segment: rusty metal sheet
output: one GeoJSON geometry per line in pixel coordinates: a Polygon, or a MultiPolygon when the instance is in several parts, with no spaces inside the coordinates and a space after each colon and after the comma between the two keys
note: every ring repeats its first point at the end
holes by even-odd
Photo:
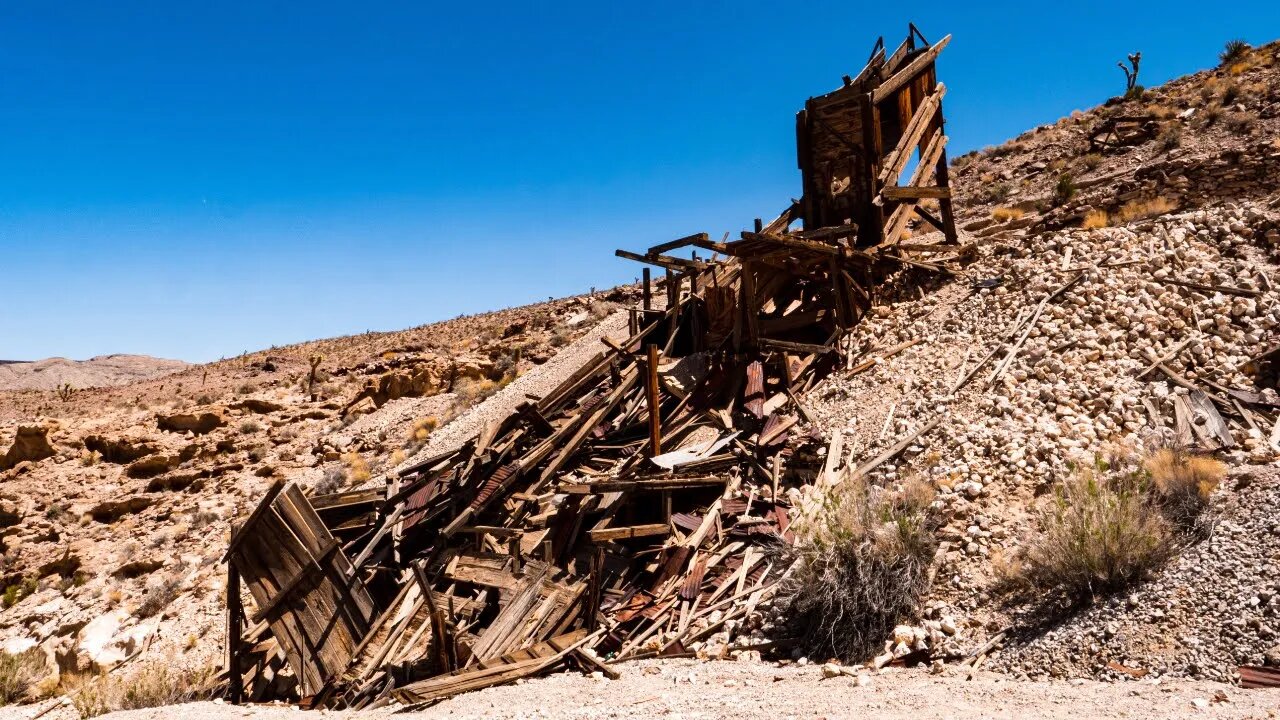
{"type": "Polygon", "coordinates": [[[1246,689],[1280,688],[1280,668],[1253,666],[1240,666],[1238,670],[1241,679],[1240,686],[1246,689]]]}

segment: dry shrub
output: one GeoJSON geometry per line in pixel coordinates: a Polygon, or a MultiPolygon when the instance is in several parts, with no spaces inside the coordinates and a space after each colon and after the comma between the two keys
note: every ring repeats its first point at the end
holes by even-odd
{"type": "Polygon", "coordinates": [[[142,665],[131,673],[121,676],[103,673],[94,675],[68,676],[63,682],[72,703],[82,718],[90,718],[116,711],[152,708],[207,699],[212,696],[217,671],[209,668],[194,670],[175,670],[170,663],[156,661],[142,665]]]}
{"type": "Polygon", "coordinates": [[[1166,127],[1160,132],[1156,138],[1156,145],[1159,150],[1168,151],[1180,146],[1182,139],[1181,127],[1177,125],[1171,125],[1166,127]]]}
{"type": "Polygon", "coordinates": [[[0,705],[6,705],[21,701],[30,697],[33,689],[40,680],[49,673],[44,653],[36,647],[17,654],[0,653],[0,705]]]}
{"type": "Polygon", "coordinates": [[[1093,153],[1088,153],[1080,157],[1081,165],[1087,170],[1091,170],[1095,169],[1103,163],[1103,156],[1100,154],[1095,152],[1093,153]]]}
{"type": "Polygon", "coordinates": [[[1002,222],[1006,222],[1019,219],[1025,215],[1024,211],[1016,207],[1000,207],[993,209],[992,214],[993,219],[1002,222]]]}
{"type": "Polygon", "coordinates": [[[1087,212],[1082,222],[1082,227],[1086,229],[1094,229],[1106,227],[1110,224],[1109,214],[1104,210],[1098,209],[1094,209],[1087,212]]]}
{"type": "Polygon", "coordinates": [[[796,562],[795,571],[784,580],[774,607],[797,639],[800,648],[814,657],[860,660],[876,652],[901,619],[914,615],[928,582],[928,570],[937,546],[929,510],[933,490],[923,482],[913,481],[896,491],[870,485],[862,478],[852,478],[829,490],[820,513],[806,528],[800,543],[788,550],[796,562]]]}
{"type": "Polygon", "coordinates": [[[179,595],[182,584],[182,576],[176,572],[165,575],[156,582],[149,584],[135,614],[142,618],[151,617],[167,607],[179,595]]]}
{"type": "Polygon", "coordinates": [[[1077,472],[1057,490],[1051,504],[1040,516],[1040,531],[1027,549],[1022,568],[1023,578],[1029,587],[1058,590],[1075,602],[1086,601],[1100,593],[1118,590],[1137,580],[1162,563],[1172,554],[1174,546],[1172,530],[1147,491],[1146,483],[1141,473],[1108,473],[1091,468],[1077,472]]]}
{"type": "Polygon", "coordinates": [[[1257,116],[1252,113],[1235,111],[1224,113],[1222,120],[1222,124],[1228,130],[1240,134],[1246,134],[1252,131],[1257,122],[1257,116]]]}
{"type": "Polygon", "coordinates": [[[1169,213],[1177,209],[1176,203],[1162,196],[1147,200],[1134,199],[1124,204],[1118,212],[1118,218],[1121,223],[1126,223],[1131,221],[1169,213]]]}
{"type": "Polygon", "coordinates": [[[1226,474],[1226,465],[1211,457],[1194,455],[1175,447],[1160,448],[1145,458],[1144,467],[1150,475],[1154,491],[1165,515],[1182,532],[1194,537],[1202,537],[1206,535],[1211,525],[1205,514],[1211,495],[1226,474]]]}
{"type": "Polygon", "coordinates": [[[492,395],[500,389],[500,385],[492,380],[486,379],[471,379],[467,378],[455,384],[454,391],[460,405],[469,406],[477,404],[492,395]]]}
{"type": "Polygon", "coordinates": [[[364,483],[371,479],[372,475],[367,463],[359,453],[352,452],[343,455],[342,460],[347,469],[347,476],[350,483],[357,484],[364,483]]]}
{"type": "Polygon", "coordinates": [[[346,469],[341,466],[332,466],[325,470],[320,480],[315,483],[313,490],[313,495],[326,495],[336,493],[346,486],[347,482],[347,476],[346,469]]]}

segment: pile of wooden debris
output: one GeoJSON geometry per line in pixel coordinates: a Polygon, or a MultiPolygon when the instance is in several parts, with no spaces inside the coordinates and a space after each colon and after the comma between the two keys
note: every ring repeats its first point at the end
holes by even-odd
{"type": "Polygon", "coordinates": [[[665,281],[651,284],[646,267],[644,302],[632,309],[631,338],[605,347],[553,391],[528,402],[454,451],[425,460],[389,479],[386,487],[307,498],[296,486],[275,485],[248,519],[235,529],[228,553],[229,697],[234,701],[300,696],[308,706],[362,708],[395,701],[413,706],[564,666],[613,674],[607,661],[676,653],[765,601],[786,570],[775,549],[792,539],[793,508],[787,489],[812,482],[823,471],[822,442],[808,431],[804,392],[845,361],[839,340],[873,305],[887,278],[909,279],[917,270],[942,271],[963,254],[955,239],[946,179],[940,86],[934,80],[934,61],[945,42],[919,47],[916,29],[892,56],[879,44],[866,70],[833,93],[811,100],[800,116],[800,161],[807,195],[775,220],[729,243],[698,234],[625,256],[666,269],[665,281]],[[942,243],[906,244],[903,232],[914,213],[943,231],[942,243]],[[899,187],[898,178],[917,149],[922,156],[910,182],[899,187]],[[669,254],[691,246],[713,253],[711,260],[669,254]],[[243,582],[257,607],[248,617],[240,603],[243,582]],[[651,298],[654,284],[667,293],[662,310],[651,298]],[[937,201],[939,219],[922,206],[937,201]]]}

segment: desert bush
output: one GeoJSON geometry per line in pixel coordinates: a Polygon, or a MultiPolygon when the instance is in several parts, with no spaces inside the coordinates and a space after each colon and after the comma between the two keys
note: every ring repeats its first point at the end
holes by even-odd
{"type": "Polygon", "coordinates": [[[992,218],[1001,222],[1005,222],[1019,219],[1024,216],[1024,211],[1016,207],[999,207],[992,210],[992,218]]]}
{"type": "Polygon", "coordinates": [[[1012,191],[1011,186],[1006,182],[992,182],[983,184],[978,192],[978,201],[983,202],[997,203],[1003,201],[1008,198],[1012,191]]]}
{"type": "Polygon", "coordinates": [[[914,614],[928,581],[928,571],[937,545],[929,510],[933,491],[923,482],[911,481],[897,491],[870,485],[863,478],[850,478],[826,493],[820,514],[801,530],[801,541],[786,551],[795,562],[795,571],[784,580],[774,606],[798,640],[799,647],[811,656],[859,660],[875,653],[900,621],[914,614]]]}
{"type": "Polygon", "coordinates": [[[1100,166],[1103,160],[1103,157],[1100,153],[1092,152],[1081,156],[1080,161],[1082,166],[1087,170],[1092,170],[1100,166]]]}
{"type": "Polygon", "coordinates": [[[262,427],[258,422],[251,420],[246,420],[240,423],[239,430],[241,434],[252,434],[261,431],[262,427]]]}
{"type": "Polygon", "coordinates": [[[326,469],[322,475],[321,479],[314,484],[314,495],[325,495],[334,493],[339,491],[345,487],[347,483],[347,478],[346,469],[341,466],[333,466],[326,469]]]}
{"type": "Polygon", "coordinates": [[[1064,173],[1059,176],[1055,185],[1054,194],[1054,199],[1057,204],[1064,204],[1072,199],[1076,193],[1076,187],[1072,177],[1069,173],[1064,173]]]}
{"type": "Polygon", "coordinates": [[[0,706],[7,705],[27,699],[30,695],[32,689],[48,672],[46,658],[43,652],[36,647],[17,654],[0,652],[0,706]]]}
{"type": "Polygon", "coordinates": [[[1248,54],[1251,49],[1250,45],[1242,39],[1233,39],[1226,42],[1223,49],[1219,55],[1220,66],[1229,66],[1237,63],[1243,60],[1248,54]]]}
{"type": "Polygon", "coordinates": [[[167,607],[179,595],[182,584],[182,577],[177,572],[167,574],[155,582],[149,584],[137,609],[136,613],[138,617],[143,618],[151,617],[167,607]]]}
{"type": "Polygon", "coordinates": [[[1082,227],[1086,229],[1093,229],[1105,227],[1109,225],[1110,221],[1108,213],[1104,210],[1098,209],[1094,209],[1087,212],[1082,222],[1082,227]]]}
{"type": "Polygon", "coordinates": [[[552,347],[557,348],[563,347],[571,342],[572,338],[572,333],[568,327],[561,326],[555,328],[549,337],[548,342],[552,347]]]}
{"type": "Polygon", "coordinates": [[[368,465],[364,458],[360,454],[355,452],[343,454],[342,459],[347,469],[347,476],[350,483],[357,484],[364,483],[371,479],[372,475],[368,465]]]}
{"type": "Polygon", "coordinates": [[[1164,515],[1180,531],[1190,537],[1205,537],[1213,524],[1206,513],[1212,492],[1218,487],[1226,472],[1226,466],[1212,457],[1193,455],[1178,447],[1164,447],[1145,457],[1144,466],[1150,476],[1154,492],[1164,515]]]}
{"type": "Polygon", "coordinates": [[[1135,85],[1128,88],[1123,97],[1125,101],[1139,101],[1143,99],[1145,91],[1145,88],[1141,85],[1135,85]]]}
{"type": "Polygon", "coordinates": [[[456,383],[454,389],[459,404],[466,406],[475,405],[492,395],[500,389],[499,384],[489,379],[472,379],[468,378],[456,383]]]}
{"type": "Polygon", "coordinates": [[[1084,467],[1079,470],[1060,487],[1039,519],[1040,531],[1027,548],[1022,565],[1023,576],[1029,586],[1059,591],[1075,602],[1086,601],[1098,594],[1122,589],[1164,562],[1172,553],[1174,546],[1172,529],[1152,500],[1144,475],[1135,472],[1123,473],[1084,467]]]}
{"type": "Polygon", "coordinates": [[[1257,116],[1251,113],[1238,111],[1224,113],[1222,121],[1224,127],[1229,131],[1241,134],[1246,134],[1252,131],[1257,121],[1257,116]]]}
{"type": "Polygon", "coordinates": [[[1223,111],[1220,107],[1214,106],[1210,106],[1205,108],[1201,114],[1202,122],[1205,127],[1211,126],[1220,121],[1223,115],[1223,111]]]}
{"type": "Polygon", "coordinates": [[[80,459],[81,466],[91,467],[98,464],[101,459],[101,454],[97,451],[92,451],[86,450],[81,452],[80,459]]]}
{"type": "Polygon", "coordinates": [[[103,673],[91,675],[69,676],[64,680],[64,688],[73,706],[82,718],[90,718],[116,711],[151,708],[206,699],[212,696],[216,671],[211,668],[192,670],[176,670],[170,663],[156,661],[142,665],[125,676],[103,673]]]}
{"type": "Polygon", "coordinates": [[[435,416],[428,416],[415,421],[411,429],[410,438],[412,442],[422,443],[426,441],[434,430],[439,426],[439,419],[435,416]]]}
{"type": "Polygon", "coordinates": [[[2,597],[2,603],[4,608],[12,607],[23,599],[32,594],[38,589],[38,579],[33,577],[27,577],[18,582],[8,585],[4,590],[2,597]]]}
{"type": "Polygon", "coordinates": [[[1156,137],[1156,145],[1159,150],[1166,151],[1176,148],[1181,144],[1182,136],[1180,127],[1176,125],[1170,125],[1162,130],[1156,137]]]}

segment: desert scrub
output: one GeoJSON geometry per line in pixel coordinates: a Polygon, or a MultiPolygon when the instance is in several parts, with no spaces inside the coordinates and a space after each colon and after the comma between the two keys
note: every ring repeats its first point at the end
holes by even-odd
{"type": "Polygon", "coordinates": [[[90,718],[116,711],[152,708],[206,699],[212,696],[216,671],[209,669],[178,671],[168,663],[156,661],[142,665],[124,676],[105,673],[67,677],[63,687],[81,718],[90,718]]]}
{"type": "Polygon", "coordinates": [[[1233,39],[1226,42],[1222,51],[1219,55],[1220,66],[1227,67],[1243,61],[1251,49],[1250,45],[1242,39],[1233,39]]]}
{"type": "Polygon", "coordinates": [[[1135,457],[1117,455],[1092,467],[1080,467],[1056,492],[1048,507],[1041,513],[1039,534],[1034,537],[1019,565],[1024,586],[1057,590],[1074,602],[1086,602],[1099,594],[1120,590],[1134,583],[1165,562],[1181,546],[1204,537],[1211,529],[1210,496],[1225,474],[1225,466],[1212,458],[1194,455],[1176,447],[1158,447],[1135,462],[1135,457]]]}
{"type": "Polygon", "coordinates": [[[29,698],[33,688],[48,672],[46,658],[43,652],[36,647],[17,654],[0,652],[0,705],[9,705],[29,698]]]}
{"type": "Polygon", "coordinates": [[[143,618],[151,617],[167,607],[179,595],[182,584],[182,577],[177,572],[163,576],[156,582],[149,584],[137,609],[136,613],[138,617],[143,618]]]}
{"type": "Polygon", "coordinates": [[[1058,177],[1054,191],[1054,199],[1057,204],[1064,204],[1070,201],[1075,195],[1077,190],[1072,175],[1065,173],[1058,177]]]}
{"type": "Polygon", "coordinates": [[[921,481],[911,481],[897,491],[871,485],[862,478],[850,478],[826,493],[820,513],[804,529],[799,544],[787,550],[795,569],[782,583],[775,606],[802,650],[812,657],[835,657],[852,662],[877,653],[899,621],[915,614],[928,582],[928,571],[937,546],[930,508],[933,496],[932,489],[921,481]]]}

